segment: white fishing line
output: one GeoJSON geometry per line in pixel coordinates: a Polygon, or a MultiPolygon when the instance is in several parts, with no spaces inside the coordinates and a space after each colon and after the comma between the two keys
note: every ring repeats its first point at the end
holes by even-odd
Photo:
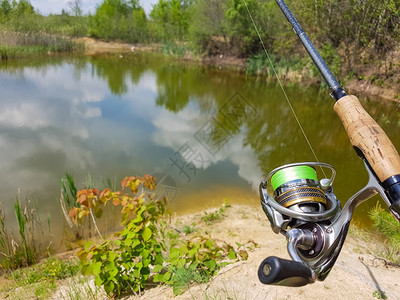
{"type": "MultiPolygon", "coordinates": [[[[251,20],[254,28],[260,41],[264,51],[266,55],[270,65],[277,80],[279,85],[281,88],[285,98],[294,116],[297,123],[300,128],[303,135],[313,155],[317,162],[320,162],[303,128],[297,115],[281,82],[273,64],[268,52],[263,41],[255,23],[251,13],[249,9],[245,0],[241,0],[245,6],[251,20]]],[[[327,177],[322,167],[321,166],[321,170],[325,177],[327,178],[327,177]]]]}

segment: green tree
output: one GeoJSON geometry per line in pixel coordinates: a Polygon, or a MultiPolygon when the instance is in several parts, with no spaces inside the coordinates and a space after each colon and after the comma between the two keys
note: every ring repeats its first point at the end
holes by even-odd
{"type": "Polygon", "coordinates": [[[357,63],[363,55],[377,56],[376,54],[384,54],[393,49],[400,39],[400,2],[393,0],[344,0],[340,1],[326,0],[307,0],[296,3],[301,15],[310,29],[323,44],[330,43],[336,48],[343,48],[349,68],[355,62],[357,63]]]}
{"type": "Polygon", "coordinates": [[[228,33],[232,47],[238,49],[238,54],[242,56],[247,56],[251,54],[257,53],[263,50],[261,44],[260,37],[267,48],[273,43],[272,34],[276,29],[273,19],[276,6],[275,1],[268,1],[262,2],[255,0],[246,0],[246,2],[239,0],[229,0],[225,11],[226,25],[226,29],[228,33]],[[260,36],[259,38],[254,26],[256,26],[260,36]]]}
{"type": "Polygon", "coordinates": [[[191,16],[191,8],[194,2],[193,0],[159,0],[159,2],[154,6],[152,12],[151,10],[150,16],[153,20],[155,22],[158,33],[164,41],[167,40],[184,40],[187,36],[189,24],[191,16]]]}
{"type": "Polygon", "coordinates": [[[189,36],[191,41],[198,46],[203,50],[211,47],[210,42],[212,44],[213,36],[218,37],[216,36],[222,37],[225,43],[227,42],[226,37],[226,32],[224,24],[225,20],[224,12],[226,8],[226,4],[228,0],[197,0],[193,6],[190,25],[189,30],[189,36]]]}
{"type": "Polygon", "coordinates": [[[10,0],[4,0],[0,1],[0,22],[5,22],[7,16],[8,16],[12,9],[12,7],[9,1],[10,0]]]}
{"type": "Polygon", "coordinates": [[[131,42],[136,42],[141,39],[145,39],[147,30],[146,29],[147,22],[145,13],[137,0],[125,1],[127,0],[104,0],[101,5],[96,8],[96,12],[93,16],[89,15],[89,34],[98,38],[103,38],[107,40],[119,38],[131,42]]]}

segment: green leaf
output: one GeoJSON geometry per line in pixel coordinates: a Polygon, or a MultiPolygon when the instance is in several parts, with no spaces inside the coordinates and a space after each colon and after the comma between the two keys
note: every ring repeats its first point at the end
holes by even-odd
{"type": "Polygon", "coordinates": [[[172,275],[171,271],[168,271],[168,272],[164,274],[164,278],[165,282],[169,281],[171,279],[172,275]]]}
{"type": "Polygon", "coordinates": [[[107,282],[104,286],[104,288],[107,294],[110,295],[114,294],[114,288],[115,286],[113,282],[111,281],[107,282]]]}
{"type": "Polygon", "coordinates": [[[189,257],[191,257],[195,254],[197,254],[195,253],[199,250],[197,249],[199,248],[195,247],[191,249],[190,248],[189,255],[188,253],[189,257]]]}
{"type": "Polygon", "coordinates": [[[101,262],[98,262],[91,264],[92,268],[92,274],[96,276],[99,274],[100,274],[101,270],[102,264],[101,262]]]}
{"type": "Polygon", "coordinates": [[[118,254],[117,253],[113,251],[109,251],[108,254],[108,260],[113,261],[118,257],[118,254]]]}
{"type": "Polygon", "coordinates": [[[97,286],[101,286],[103,283],[103,281],[100,276],[96,276],[95,279],[95,283],[97,286]]]}
{"type": "Polygon", "coordinates": [[[235,251],[231,248],[228,253],[227,257],[232,260],[236,259],[237,257],[237,255],[235,251]]]}
{"type": "Polygon", "coordinates": [[[93,273],[93,271],[92,264],[85,264],[84,266],[83,264],[81,271],[83,275],[92,275],[93,273]]]}
{"type": "Polygon", "coordinates": [[[135,269],[141,270],[143,266],[143,263],[142,262],[138,262],[137,264],[136,262],[135,269]]]}
{"type": "Polygon", "coordinates": [[[162,274],[158,273],[154,275],[153,280],[155,282],[165,282],[164,274],[162,274]]]}
{"type": "Polygon", "coordinates": [[[186,262],[186,260],[182,258],[180,259],[178,259],[176,263],[177,264],[175,264],[178,269],[181,268],[183,268],[185,266],[186,262]]]}
{"type": "Polygon", "coordinates": [[[157,273],[161,271],[162,269],[163,271],[163,266],[161,265],[155,265],[152,271],[155,273],[157,273]]]}
{"type": "Polygon", "coordinates": [[[146,267],[151,264],[151,258],[146,258],[148,259],[143,259],[142,262],[143,262],[143,266],[146,267]]]}
{"type": "Polygon", "coordinates": [[[91,246],[93,243],[94,242],[90,241],[86,243],[85,244],[84,248],[87,253],[90,249],[91,247],[91,246]]]}
{"type": "Polygon", "coordinates": [[[180,256],[180,252],[178,248],[172,248],[170,251],[169,257],[172,259],[175,259],[179,257],[180,256]]]}
{"type": "Polygon", "coordinates": [[[114,277],[118,274],[118,270],[115,266],[115,268],[109,270],[108,273],[108,279],[110,280],[114,278],[116,278],[114,277]]]}
{"type": "Polygon", "coordinates": [[[213,271],[217,265],[216,261],[212,259],[209,260],[205,261],[204,260],[204,264],[208,267],[210,271],[213,271]]]}
{"type": "Polygon", "coordinates": [[[184,245],[180,248],[180,251],[181,255],[184,255],[188,253],[189,252],[187,247],[188,246],[184,245]]]}
{"type": "Polygon", "coordinates": [[[155,262],[157,264],[158,264],[162,265],[164,261],[164,259],[161,253],[158,253],[155,257],[154,263],[155,262]]]}
{"type": "Polygon", "coordinates": [[[140,274],[140,269],[137,268],[135,264],[134,270],[133,270],[132,274],[135,278],[139,278],[140,274]]]}
{"type": "Polygon", "coordinates": [[[143,231],[142,236],[144,241],[145,241],[149,240],[152,235],[152,232],[150,228],[146,227],[143,231]]]}

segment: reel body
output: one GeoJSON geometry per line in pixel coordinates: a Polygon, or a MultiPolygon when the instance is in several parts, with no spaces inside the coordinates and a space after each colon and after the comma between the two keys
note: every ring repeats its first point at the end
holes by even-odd
{"type": "Polygon", "coordinates": [[[292,260],[286,260],[275,257],[268,257],[261,264],[258,271],[259,278],[262,283],[267,284],[290,286],[302,286],[319,280],[323,281],[328,275],[336,261],[346,237],[354,209],[362,203],[378,193],[390,207],[391,202],[375,173],[369,168],[369,164],[364,160],[364,165],[369,176],[368,183],[348,200],[342,210],[339,201],[334,194],[332,186],[336,172],[330,164],[312,162],[289,164],[276,169],[269,173],[266,179],[260,183],[260,197],[262,207],[270,222],[273,231],[285,235],[287,240],[287,248],[292,260]],[[327,168],[331,170],[331,177],[318,180],[315,167],[327,168]],[[269,182],[272,186],[273,192],[269,194],[267,188],[269,182]]]}
{"type": "Polygon", "coordinates": [[[329,229],[341,211],[340,203],[333,192],[332,184],[336,173],[335,169],[330,165],[322,163],[298,163],[283,166],[272,171],[260,185],[260,196],[262,207],[270,222],[272,229],[275,233],[281,233],[286,236],[288,243],[288,251],[293,261],[272,257],[267,258],[260,266],[258,274],[261,281],[266,284],[271,284],[291,286],[299,286],[314,282],[316,280],[324,280],[338,257],[332,254],[336,248],[331,246],[336,242],[333,231],[329,229]],[[327,168],[331,170],[331,177],[318,180],[315,167],[327,168]],[[266,188],[270,182],[273,191],[270,195],[266,188]]]}

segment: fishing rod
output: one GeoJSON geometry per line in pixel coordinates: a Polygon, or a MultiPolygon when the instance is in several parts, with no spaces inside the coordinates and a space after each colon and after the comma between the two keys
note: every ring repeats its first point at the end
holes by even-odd
{"type": "Polygon", "coordinates": [[[369,176],[366,186],[353,195],[342,208],[339,201],[333,191],[333,183],[336,173],[334,167],[326,163],[312,162],[296,163],[282,166],[271,171],[261,183],[259,188],[262,207],[270,222],[273,232],[286,235],[288,252],[292,260],[283,259],[273,256],[266,258],[261,264],[258,270],[258,276],[261,282],[265,284],[288,286],[302,286],[319,280],[324,281],[335,264],[345,240],[355,207],[379,193],[394,215],[400,223],[400,157],[392,143],[383,130],[364,109],[356,96],[347,95],[302,28],[286,4],[283,0],[275,0],[291,25],[331,90],[331,95],[336,101],[334,108],[343,124],[355,151],[362,160],[369,176]],[[318,179],[317,167],[330,170],[331,177],[318,179]],[[268,193],[267,186],[272,186],[272,192],[268,193]]]}

